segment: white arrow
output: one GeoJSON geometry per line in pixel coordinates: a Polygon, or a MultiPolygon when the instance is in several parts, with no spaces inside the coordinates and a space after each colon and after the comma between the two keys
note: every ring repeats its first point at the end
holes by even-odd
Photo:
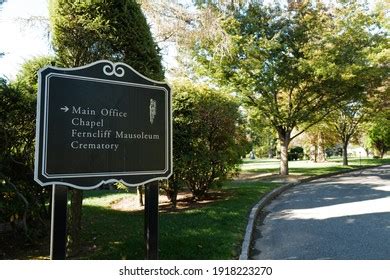
{"type": "Polygon", "coordinates": [[[62,110],[65,112],[66,112],[70,109],[66,106],[63,107],[59,109],[62,110]]]}

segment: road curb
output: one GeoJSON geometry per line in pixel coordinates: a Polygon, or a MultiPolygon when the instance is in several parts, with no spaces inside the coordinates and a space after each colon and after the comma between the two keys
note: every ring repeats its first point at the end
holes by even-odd
{"type": "Polygon", "coordinates": [[[253,231],[255,226],[255,222],[261,210],[266,206],[274,199],[282,193],[291,188],[297,185],[319,179],[329,177],[336,176],[342,174],[354,172],[377,167],[383,165],[376,165],[374,166],[367,166],[351,170],[344,170],[332,173],[314,176],[302,179],[296,182],[292,183],[285,184],[277,188],[263,196],[260,200],[251,210],[249,216],[245,234],[241,249],[241,253],[238,260],[248,260],[252,241],[253,239],[253,231]]]}

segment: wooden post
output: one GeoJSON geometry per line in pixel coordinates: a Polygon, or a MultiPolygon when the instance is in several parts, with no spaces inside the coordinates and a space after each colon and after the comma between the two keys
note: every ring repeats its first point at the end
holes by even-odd
{"type": "Polygon", "coordinates": [[[67,213],[67,194],[68,188],[65,186],[53,185],[52,196],[51,236],[50,245],[50,260],[65,260],[66,256],[66,235],[67,213]]]}
{"type": "Polygon", "coordinates": [[[145,227],[145,232],[146,258],[148,260],[157,260],[158,258],[158,202],[159,194],[158,181],[154,181],[156,182],[149,183],[145,185],[145,219],[144,223],[145,227]]]}

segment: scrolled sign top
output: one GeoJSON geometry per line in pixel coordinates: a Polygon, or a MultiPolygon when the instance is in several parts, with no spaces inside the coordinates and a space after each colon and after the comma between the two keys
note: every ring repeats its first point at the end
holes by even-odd
{"type": "Polygon", "coordinates": [[[35,166],[34,179],[41,185],[61,184],[81,189],[92,189],[106,183],[120,182],[129,186],[135,186],[157,180],[169,178],[172,173],[172,140],[171,95],[170,88],[166,83],[152,80],[142,75],[126,64],[102,60],[82,67],[68,68],[47,67],[39,70],[39,87],[37,107],[37,125],[35,166]]]}
{"type": "Polygon", "coordinates": [[[118,77],[123,77],[125,73],[125,72],[124,68],[117,64],[112,64],[114,65],[105,65],[103,68],[103,72],[108,76],[114,75],[118,77]]]}

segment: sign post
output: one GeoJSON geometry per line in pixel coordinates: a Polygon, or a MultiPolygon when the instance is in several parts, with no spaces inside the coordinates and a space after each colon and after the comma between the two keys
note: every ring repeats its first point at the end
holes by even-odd
{"type": "Polygon", "coordinates": [[[145,236],[146,254],[146,259],[151,260],[158,260],[158,199],[159,195],[158,182],[154,182],[152,183],[146,184],[145,189],[145,228],[144,232],[145,236]]]}
{"type": "Polygon", "coordinates": [[[65,260],[66,256],[66,240],[67,202],[67,186],[54,185],[52,191],[52,209],[51,216],[52,222],[50,243],[50,259],[55,260],[65,260]]]}
{"type": "MultiPolygon", "coordinates": [[[[43,68],[39,73],[39,87],[37,107],[37,124],[34,180],[41,185],[55,185],[54,190],[52,236],[57,236],[57,219],[67,220],[63,216],[59,217],[57,206],[62,205],[65,196],[63,188],[70,187],[86,190],[97,188],[103,184],[120,182],[128,186],[136,186],[149,183],[147,188],[146,202],[149,206],[145,208],[146,218],[146,235],[151,244],[150,248],[157,247],[157,239],[152,236],[157,229],[158,219],[150,217],[158,215],[158,208],[154,204],[158,203],[158,185],[156,181],[169,178],[172,173],[172,141],[171,94],[169,86],[165,83],[152,80],[142,75],[124,63],[116,63],[103,60],[81,67],[68,69],[52,67],[43,68]]],[[[157,253],[152,253],[149,249],[150,258],[157,258],[157,253]]],[[[54,240],[52,240],[52,249],[56,247],[54,240]]]]}

